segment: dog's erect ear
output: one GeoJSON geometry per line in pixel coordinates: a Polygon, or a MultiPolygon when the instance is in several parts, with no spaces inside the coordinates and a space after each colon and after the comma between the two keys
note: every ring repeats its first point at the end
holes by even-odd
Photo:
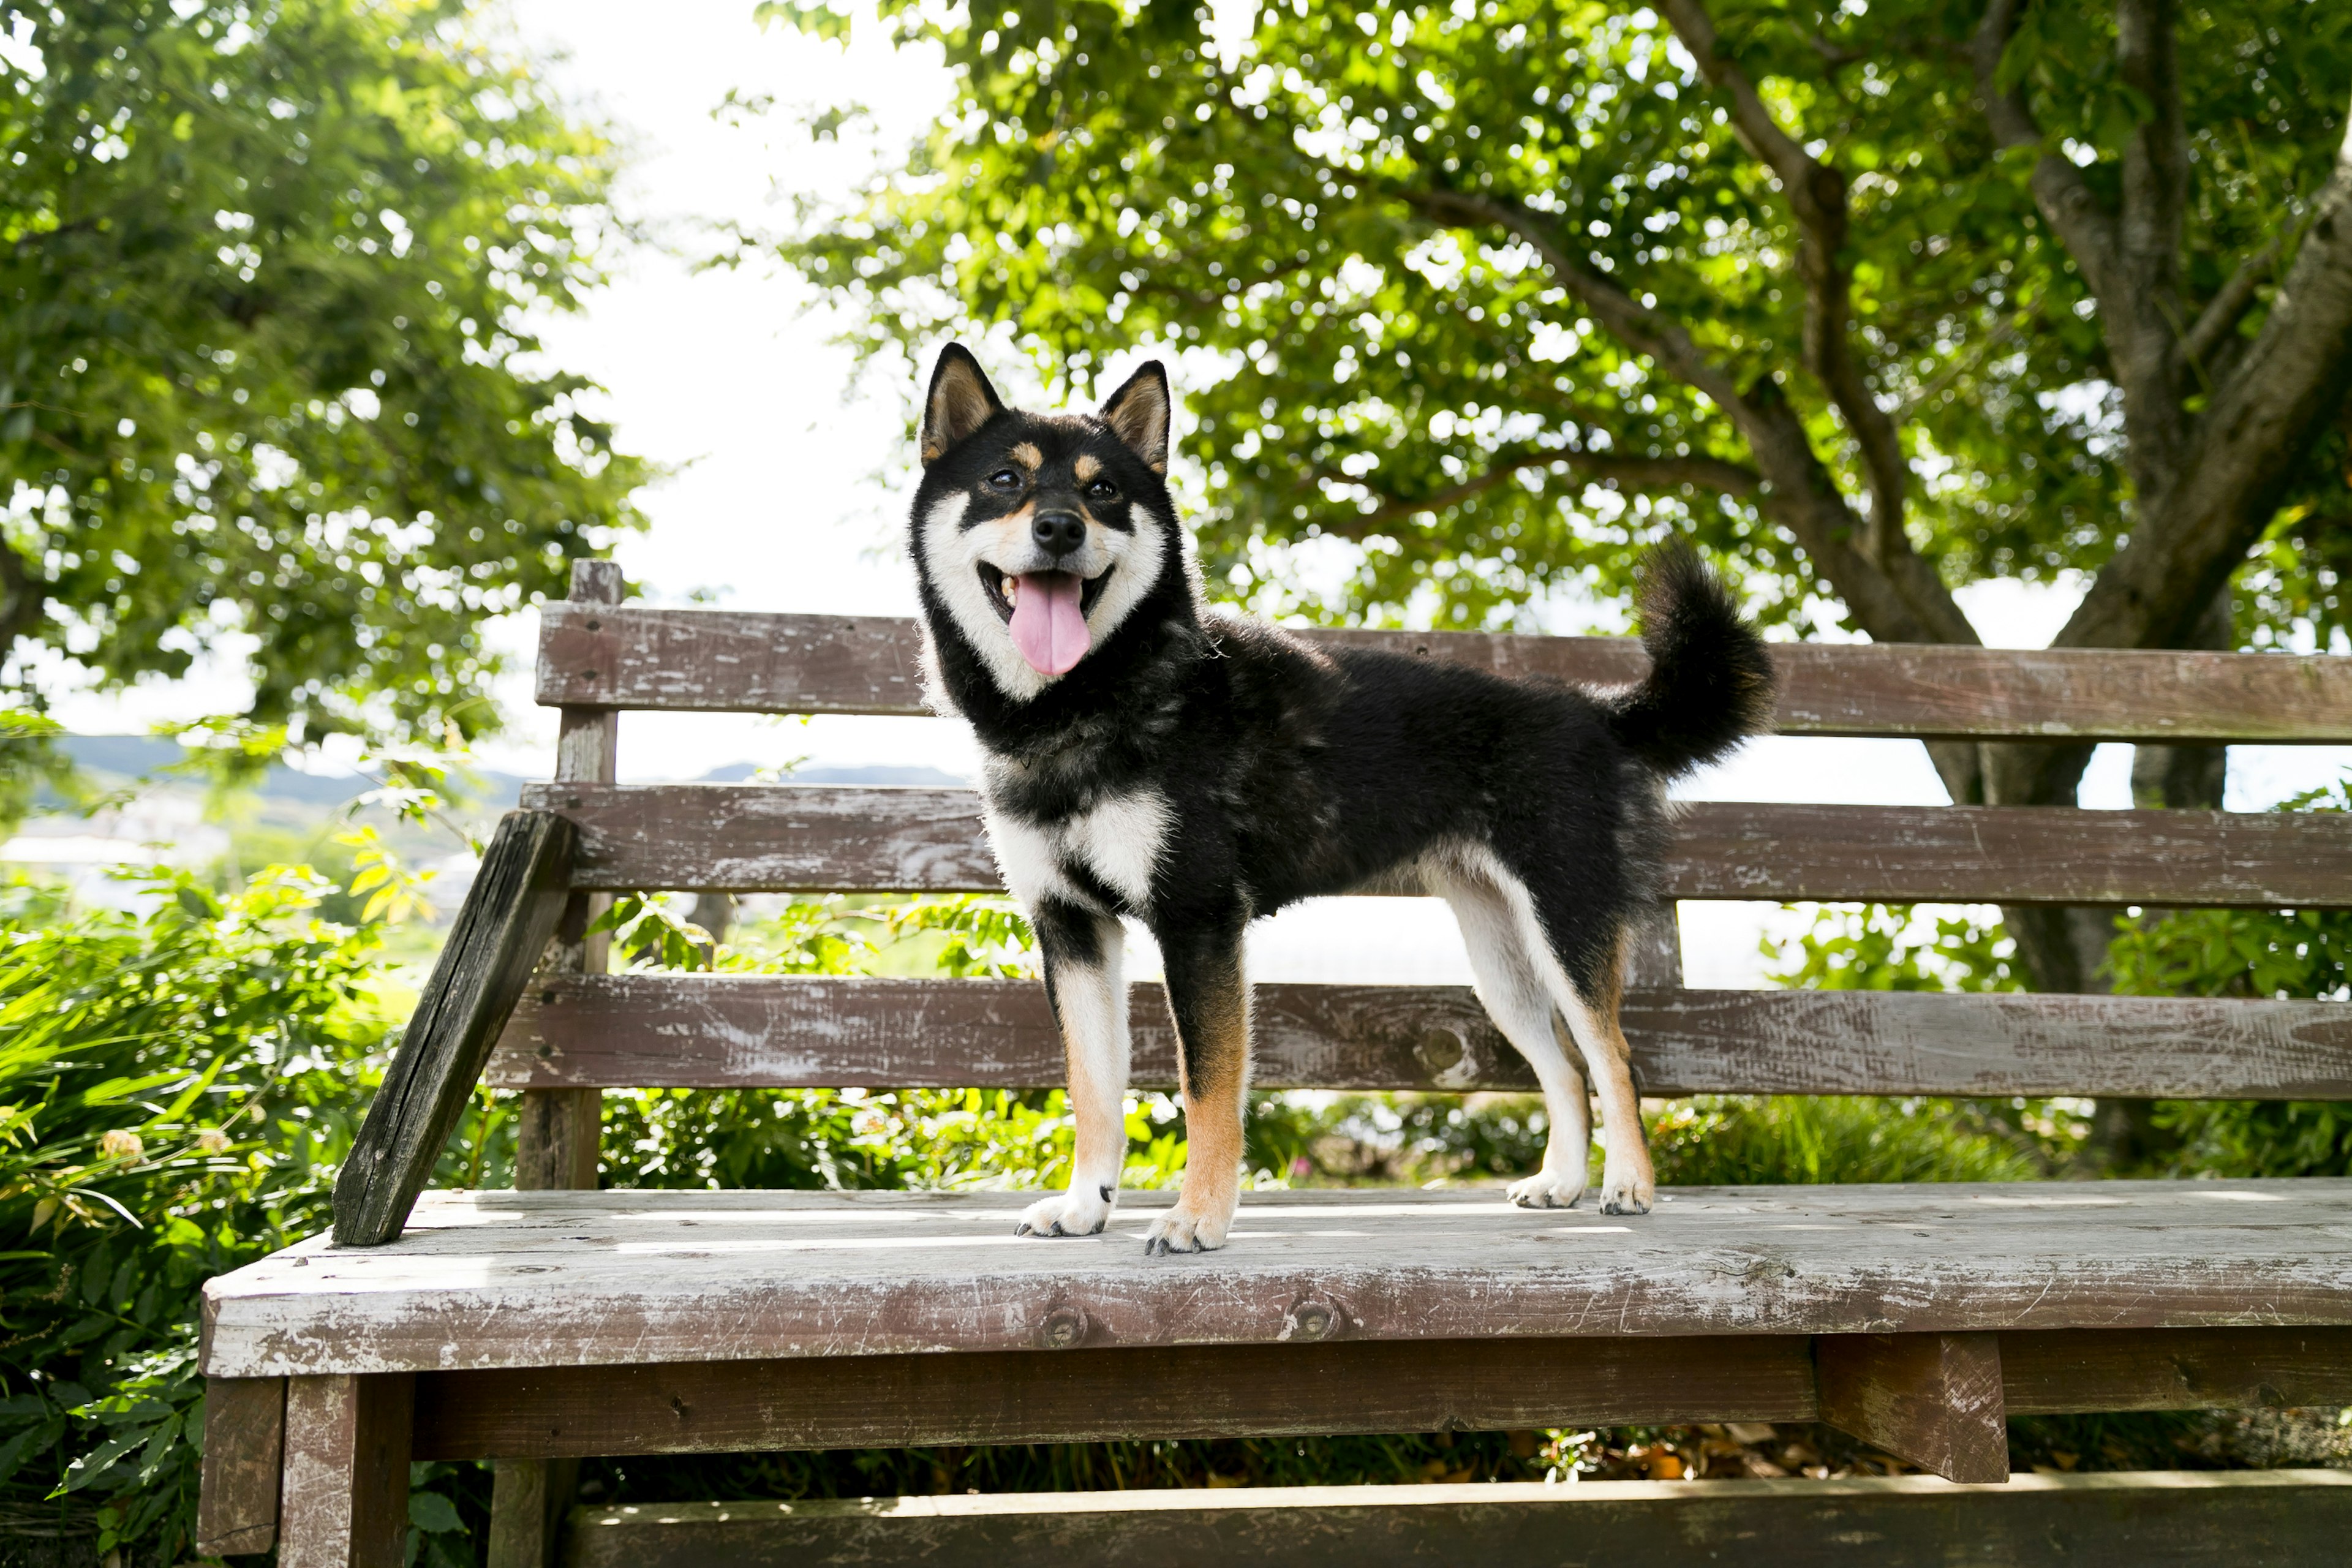
{"type": "Polygon", "coordinates": [[[973,355],[959,342],[950,342],[942,352],[934,371],[926,402],[920,441],[920,458],[925,468],[934,464],[1004,407],[973,355]]]}
{"type": "Polygon", "coordinates": [[[1099,416],[1116,436],[1158,473],[1167,472],[1171,416],[1169,383],[1161,363],[1153,360],[1139,369],[1102,406],[1099,416]]]}

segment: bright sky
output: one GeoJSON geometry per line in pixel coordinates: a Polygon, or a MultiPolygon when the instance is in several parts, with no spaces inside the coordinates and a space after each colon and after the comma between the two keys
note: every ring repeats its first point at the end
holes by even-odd
{"type": "MultiPolygon", "coordinates": [[[[635,158],[622,194],[622,210],[668,235],[676,255],[647,247],[627,257],[583,315],[549,323],[544,341],[554,362],[601,381],[623,445],[677,470],[643,499],[652,530],[622,542],[617,558],[656,603],[681,604],[700,594],[733,609],[910,615],[912,588],[896,542],[909,486],[900,367],[874,367],[862,378],[804,288],[768,268],[696,272],[683,257],[698,245],[695,218],[773,228],[791,192],[845,193],[868,166],[857,151],[792,138],[786,115],[728,124],[711,112],[730,91],[790,104],[860,102],[875,112],[890,144],[911,139],[945,96],[945,73],[862,41],[846,49],[753,24],[751,0],[508,0],[515,31],[565,91],[616,121],[635,158]]],[[[691,778],[730,763],[922,763],[966,773],[974,752],[961,727],[930,720],[835,718],[777,723],[726,715],[631,715],[622,728],[624,778],[691,778]]],[[[1413,900],[1347,900],[1278,921],[1254,943],[1254,966],[1264,978],[1462,979],[1459,942],[1442,910],[1413,900]]],[[[1944,795],[1918,747],[1906,742],[1763,742],[1681,792],[1695,798],[1942,804],[1944,795]]],[[[213,673],[185,684],[60,702],[58,716],[82,732],[122,732],[236,706],[239,683],[213,673]]],[[[1685,905],[1688,977],[1696,984],[1754,984],[1768,910],[1755,905],[1685,905]]],[[[523,616],[496,629],[515,667],[500,691],[512,728],[481,757],[488,766],[542,777],[551,766],[554,717],[529,700],[535,616],[523,616]]],[[[1962,596],[1990,643],[2040,647],[2065,619],[2072,592],[1989,583],[1962,596]]],[[[2251,809],[2337,775],[2352,752],[2242,748],[2233,753],[2231,805],[2251,809]]],[[[2082,798],[2095,807],[2127,805],[2128,752],[2111,746],[2100,751],[2082,798]]]]}

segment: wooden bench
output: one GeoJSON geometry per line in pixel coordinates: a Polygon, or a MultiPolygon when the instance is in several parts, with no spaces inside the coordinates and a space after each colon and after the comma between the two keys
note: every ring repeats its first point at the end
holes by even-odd
{"type": "MultiPolygon", "coordinates": [[[[1769,1188],[1671,1191],[1646,1218],[1510,1209],[1495,1191],[1249,1193],[1226,1250],[1149,1259],[1134,1239],[1165,1194],[1128,1194],[1107,1240],[1015,1239],[1013,1194],[597,1191],[598,1097],[604,1087],[1055,1086],[1063,1060],[1035,983],[609,973],[593,901],[617,889],[947,891],[997,887],[972,795],[957,790],[615,784],[616,716],[626,708],[907,714],[921,711],[911,621],[621,608],[614,569],[587,563],[543,619],[538,694],[563,710],[557,775],[502,822],[337,1190],[336,1228],[209,1285],[204,1549],[279,1552],[285,1568],[398,1563],[409,1458],[497,1458],[493,1563],[553,1563],[580,1458],[704,1451],[1820,1418],[1958,1483],[2004,1481],[2008,1415],[2352,1403],[2352,1181],[1769,1188]],[[517,1192],[418,1194],[468,1094],[481,1079],[524,1093],[517,1192]]],[[[2352,1099],[2352,1005],[2322,1002],[1686,990],[1664,940],[1641,956],[1624,1016],[1642,1092],[2352,1099]]],[[[2352,818],[2326,816],[1700,804],[1679,821],[1675,898],[2342,907],[2352,904],[2352,818]]],[[[1783,733],[2183,742],[2352,741],[2352,658],[1800,645],[1781,647],[1783,733]]],[[[572,1562],[709,1560],[870,1561],[902,1525],[908,1551],[963,1560],[1040,1541],[1160,1542],[1138,1561],[1184,1558],[1185,1520],[1167,1498],[1092,1498],[1060,1536],[1044,1503],[576,1511],[572,1562]],[[757,1519],[783,1544],[743,1545],[757,1519]]],[[[1281,984],[1258,989],[1259,1085],[1455,1091],[1533,1086],[1465,989],[1281,984]]],[[[2352,1492],[2322,1478],[2200,1488],[2161,1478],[2036,1482],[1985,1539],[2069,1539],[2083,1561],[2171,1562],[2180,1543],[2340,1538],[2352,1492]],[[2189,1498],[2210,1525],[2142,1526],[2189,1498]]],[[[1757,1521],[1799,1561],[1909,1562],[1892,1543],[2002,1505],[1935,1482],[1797,1492],[1714,1481],[1656,1503],[1757,1521]]],[[[1321,1560],[1412,1561],[1468,1504],[1223,1494],[1197,1540],[1321,1560]]],[[[1630,640],[1329,633],[1512,671],[1606,683],[1633,678],[1643,655],[1630,640]]],[[[1134,995],[1138,1084],[1173,1084],[1173,1044],[1153,986],[1134,995]]],[[[1493,1542],[1543,1538],[1517,1489],[1494,1488],[1493,1542]]],[[[1612,1540],[1657,1511],[1580,1516],[1612,1540]]]]}

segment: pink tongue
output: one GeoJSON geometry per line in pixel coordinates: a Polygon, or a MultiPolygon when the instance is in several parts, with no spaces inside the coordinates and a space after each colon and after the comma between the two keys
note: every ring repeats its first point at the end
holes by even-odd
{"type": "Polygon", "coordinates": [[[1073,573],[1042,573],[1020,575],[1010,630],[1017,647],[1033,668],[1045,675],[1060,676],[1074,668],[1087,651],[1091,640],[1079,606],[1083,582],[1073,573]]]}

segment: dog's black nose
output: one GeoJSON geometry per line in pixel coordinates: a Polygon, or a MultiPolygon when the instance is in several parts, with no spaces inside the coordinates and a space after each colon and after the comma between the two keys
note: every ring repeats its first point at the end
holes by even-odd
{"type": "Polygon", "coordinates": [[[1056,511],[1037,514],[1033,523],[1033,538],[1041,548],[1057,557],[1078,550],[1086,542],[1086,522],[1080,516],[1071,512],[1056,511]]]}

